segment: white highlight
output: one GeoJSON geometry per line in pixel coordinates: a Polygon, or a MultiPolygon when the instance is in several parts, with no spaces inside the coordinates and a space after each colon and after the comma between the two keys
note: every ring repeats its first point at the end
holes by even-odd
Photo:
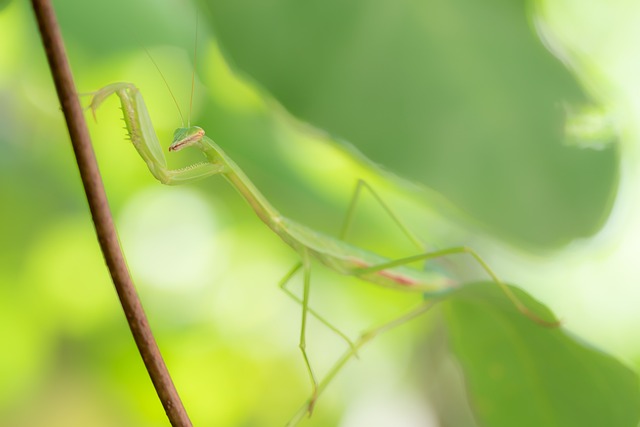
{"type": "Polygon", "coordinates": [[[339,427],[387,427],[391,426],[400,427],[437,427],[439,424],[434,414],[425,403],[425,399],[409,392],[397,391],[393,393],[386,393],[382,392],[362,398],[354,405],[350,407],[339,427]]]}
{"type": "Polygon", "coordinates": [[[215,281],[216,277],[226,268],[227,262],[225,252],[216,238],[216,215],[203,196],[196,191],[186,188],[157,187],[142,192],[129,202],[120,215],[120,227],[121,239],[127,255],[127,259],[134,274],[147,285],[165,289],[176,288],[182,289],[186,288],[197,289],[215,281]]]}

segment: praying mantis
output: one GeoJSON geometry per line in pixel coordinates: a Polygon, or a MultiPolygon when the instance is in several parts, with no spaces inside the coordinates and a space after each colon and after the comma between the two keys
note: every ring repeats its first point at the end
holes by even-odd
{"type": "Polygon", "coordinates": [[[163,150],[154,130],[143,96],[133,83],[120,82],[108,85],[92,93],[89,109],[94,113],[109,96],[115,95],[119,98],[128,137],[154,177],[163,184],[172,185],[185,184],[215,175],[222,175],[240,194],[263,222],[300,256],[300,260],[280,281],[279,287],[302,306],[299,346],[312,386],[311,395],[286,426],[294,426],[311,413],[320,394],[343,367],[363,345],[377,335],[416,317],[429,310],[440,298],[458,286],[441,272],[416,270],[407,265],[412,263],[464,253],[472,258],[503,291],[521,313],[544,326],[556,326],[540,318],[526,307],[473,249],[462,246],[427,252],[376,192],[362,180],[358,181],[339,236],[333,237],[319,232],[283,216],[269,202],[235,162],[199,127],[190,125],[176,129],[168,151],[175,152],[185,149],[199,150],[204,157],[203,161],[178,169],[169,169],[163,150]],[[373,284],[422,296],[422,302],[402,316],[369,331],[353,342],[328,321],[309,306],[312,259],[340,274],[353,276],[373,284]],[[420,248],[420,253],[399,259],[390,259],[349,243],[346,239],[360,195],[364,189],[369,191],[406,236],[420,248]],[[309,315],[313,316],[348,342],[349,349],[334,365],[322,380],[318,380],[310,362],[306,348],[306,328],[309,315]],[[303,278],[303,288],[301,298],[286,288],[287,284],[301,269],[303,278]]]}

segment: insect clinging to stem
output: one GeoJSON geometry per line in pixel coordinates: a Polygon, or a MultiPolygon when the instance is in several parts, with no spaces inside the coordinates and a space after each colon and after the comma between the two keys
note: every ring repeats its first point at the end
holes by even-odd
{"type": "MultiPolygon", "coordinates": [[[[520,312],[537,323],[546,326],[556,326],[557,322],[547,322],[529,310],[473,249],[461,246],[423,253],[423,247],[373,189],[362,180],[358,181],[341,230],[336,238],[307,227],[280,214],[232,159],[199,126],[184,125],[176,129],[167,151],[176,152],[184,149],[199,150],[205,159],[184,168],[168,169],[165,155],[154,130],[143,96],[133,83],[120,82],[110,84],[92,93],[89,109],[94,113],[109,96],[116,95],[120,101],[127,133],[135,148],[155,178],[165,185],[185,184],[215,175],[222,175],[240,194],[263,222],[300,256],[300,261],[280,280],[280,288],[302,306],[299,346],[312,386],[312,394],[287,425],[294,426],[307,414],[311,414],[318,397],[349,359],[356,355],[358,349],[378,334],[408,321],[429,310],[439,298],[457,287],[451,280],[440,272],[419,270],[406,266],[411,263],[460,254],[470,256],[502,290],[520,312]],[[317,312],[309,307],[309,296],[312,260],[316,260],[327,268],[344,275],[354,276],[371,283],[400,291],[416,293],[424,297],[418,306],[402,316],[369,331],[353,342],[317,312]],[[365,188],[369,191],[406,236],[416,243],[422,253],[399,259],[391,259],[348,243],[346,239],[360,195],[365,188]],[[306,328],[309,315],[313,316],[348,342],[350,348],[333,366],[322,380],[318,380],[312,368],[306,349],[306,328]],[[287,283],[302,268],[303,288],[301,299],[287,288],[287,283]]],[[[193,100],[193,77],[191,97],[193,100]]]]}

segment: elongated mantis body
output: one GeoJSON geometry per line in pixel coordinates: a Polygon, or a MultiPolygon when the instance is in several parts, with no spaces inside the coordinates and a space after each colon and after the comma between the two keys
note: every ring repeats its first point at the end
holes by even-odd
{"type": "Polygon", "coordinates": [[[283,216],[271,205],[244,173],[202,129],[196,126],[180,127],[174,133],[173,140],[168,149],[172,152],[191,147],[200,151],[206,160],[180,169],[169,169],[161,146],[154,131],[148,111],[141,93],[133,84],[120,82],[108,85],[93,93],[89,107],[94,115],[97,108],[113,93],[120,99],[129,138],[155,178],[164,184],[173,185],[187,183],[220,173],[241,194],[262,221],[277,235],[300,255],[301,261],[288,272],[280,283],[281,288],[302,305],[302,316],[299,346],[312,383],[312,395],[288,425],[294,425],[312,411],[318,396],[346,363],[362,345],[379,333],[403,323],[427,311],[434,303],[437,297],[442,296],[456,287],[452,280],[440,273],[409,268],[406,264],[457,254],[469,254],[505,293],[521,312],[540,324],[550,325],[528,310],[495,274],[475,251],[464,246],[423,253],[400,259],[390,259],[348,243],[344,240],[353,217],[354,208],[362,189],[367,187],[409,238],[418,243],[375,192],[363,181],[359,181],[339,237],[335,238],[316,231],[283,216]],[[330,269],[342,274],[354,276],[371,283],[406,292],[413,292],[425,296],[417,308],[398,318],[366,333],[353,343],[321,316],[309,307],[309,293],[311,278],[311,262],[313,258],[330,269]],[[315,317],[349,342],[350,348],[344,356],[336,362],[322,381],[317,380],[306,352],[306,327],[308,314],[315,317]],[[303,290],[301,299],[287,289],[286,284],[301,268],[303,275],[303,290]]]}

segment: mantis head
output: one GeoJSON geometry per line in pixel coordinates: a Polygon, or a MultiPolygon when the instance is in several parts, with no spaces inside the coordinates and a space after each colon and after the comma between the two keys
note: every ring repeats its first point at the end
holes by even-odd
{"type": "Polygon", "coordinates": [[[197,146],[201,145],[201,141],[206,132],[203,129],[197,126],[192,126],[187,128],[179,128],[175,131],[172,143],[169,147],[169,151],[178,151],[184,148],[192,146],[197,146]]]}

